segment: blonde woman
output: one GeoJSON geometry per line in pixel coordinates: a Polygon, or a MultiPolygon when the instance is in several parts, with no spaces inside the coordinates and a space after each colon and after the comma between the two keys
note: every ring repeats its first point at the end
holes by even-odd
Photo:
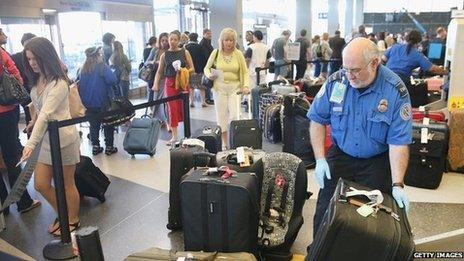
{"type": "Polygon", "coordinates": [[[236,105],[240,102],[240,96],[236,93],[240,91],[244,94],[250,94],[250,89],[249,74],[247,68],[246,62],[242,52],[236,48],[237,39],[237,35],[236,31],[230,28],[226,28],[221,31],[219,39],[219,49],[212,52],[204,69],[204,74],[209,78],[214,80],[213,92],[215,103],[215,108],[217,121],[222,130],[222,140],[223,144],[228,144],[228,135],[227,131],[230,123],[230,121],[239,119],[239,112],[236,105]],[[215,66],[216,70],[211,68],[215,66]]]}

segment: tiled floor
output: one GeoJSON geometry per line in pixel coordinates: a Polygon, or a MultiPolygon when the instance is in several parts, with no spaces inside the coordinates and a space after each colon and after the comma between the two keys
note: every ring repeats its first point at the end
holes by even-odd
{"type": "MultiPolygon", "coordinates": [[[[157,154],[152,157],[137,155],[134,159],[122,150],[122,142],[125,130],[121,128],[115,139],[116,146],[120,147],[120,152],[111,156],[100,155],[93,157],[95,164],[111,177],[112,182],[107,193],[107,200],[103,205],[93,199],[87,198],[81,202],[81,221],[84,226],[95,226],[99,227],[102,244],[106,260],[121,260],[132,252],[155,246],[163,248],[182,249],[183,245],[181,232],[171,233],[165,228],[167,218],[169,179],[169,152],[165,142],[170,136],[164,129],[157,147],[157,154]]],[[[444,175],[443,182],[438,190],[427,190],[408,187],[407,192],[412,202],[409,217],[416,240],[451,231],[464,228],[464,175],[449,173],[444,175]]],[[[0,233],[0,250],[27,259],[42,260],[42,248],[52,239],[46,232],[46,228],[54,219],[55,215],[49,205],[29,185],[29,191],[45,203],[41,207],[26,214],[19,215],[14,209],[6,219],[7,229],[0,233]]],[[[293,252],[304,254],[306,246],[311,242],[312,222],[318,190],[312,170],[308,170],[308,178],[309,190],[315,194],[305,205],[304,210],[305,223],[293,247],[293,252]]],[[[203,108],[191,108],[192,126],[193,131],[207,123],[211,123],[215,118],[213,107],[203,108]]],[[[89,130],[85,127],[81,127],[84,134],[81,149],[83,154],[90,155],[90,147],[85,135],[89,130]]],[[[266,151],[280,151],[280,144],[271,144],[266,142],[262,145],[266,151]]],[[[423,244],[420,249],[426,249],[423,244]]],[[[463,243],[460,250],[464,250],[463,243]]]]}

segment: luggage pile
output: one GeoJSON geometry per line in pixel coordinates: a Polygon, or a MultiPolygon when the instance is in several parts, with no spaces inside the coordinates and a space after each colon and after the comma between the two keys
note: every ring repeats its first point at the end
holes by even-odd
{"type": "MultiPolygon", "coordinates": [[[[301,159],[291,154],[282,152],[267,153],[260,149],[262,144],[255,144],[259,149],[238,146],[234,149],[212,153],[206,149],[207,145],[198,139],[188,139],[181,142],[171,150],[171,164],[168,221],[167,228],[171,230],[183,230],[185,251],[223,252],[228,253],[245,252],[252,253],[260,260],[290,260],[292,256],[290,249],[303,223],[302,209],[305,201],[308,197],[306,168],[301,159]]],[[[216,138],[210,138],[210,147],[214,150],[221,139],[219,134],[216,138]]],[[[256,137],[252,130],[247,130],[247,139],[255,139],[256,137]]],[[[238,140],[232,140],[237,144],[242,142],[242,136],[238,135],[238,140]]],[[[231,123],[231,135],[234,129],[237,124],[231,123]]],[[[243,120],[237,122],[240,127],[243,120]]],[[[199,135],[204,136],[202,130],[199,135]]],[[[211,126],[207,129],[216,129],[211,126]]],[[[251,120],[256,124],[257,120],[251,120]]]]}
{"type": "Polygon", "coordinates": [[[321,86],[315,86],[315,88],[311,88],[306,85],[305,90],[308,92],[300,92],[301,88],[297,85],[292,84],[284,79],[271,82],[267,85],[261,85],[252,90],[252,98],[253,118],[259,122],[259,126],[262,130],[264,138],[272,143],[277,143],[282,142],[283,146],[282,151],[295,155],[302,159],[306,167],[314,166],[315,161],[314,156],[310,142],[309,131],[309,121],[306,116],[309,110],[311,97],[306,94],[311,93],[317,94],[313,89],[319,89],[321,86]]]}

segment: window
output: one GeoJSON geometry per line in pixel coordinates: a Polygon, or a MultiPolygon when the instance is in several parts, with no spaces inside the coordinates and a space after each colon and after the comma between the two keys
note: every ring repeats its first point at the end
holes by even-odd
{"type": "Polygon", "coordinates": [[[51,40],[51,36],[50,29],[49,25],[45,24],[45,21],[41,19],[19,18],[0,18],[0,25],[4,33],[8,36],[8,40],[6,46],[6,50],[11,54],[19,52],[23,50],[23,46],[21,44],[21,39],[24,33],[32,33],[38,36],[47,38],[47,39],[51,40]]]}

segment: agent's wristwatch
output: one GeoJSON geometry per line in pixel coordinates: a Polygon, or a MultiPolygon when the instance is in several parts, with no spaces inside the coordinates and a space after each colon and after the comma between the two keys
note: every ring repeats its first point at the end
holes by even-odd
{"type": "Polygon", "coordinates": [[[399,187],[404,188],[404,183],[402,182],[396,182],[392,184],[392,187],[396,187],[395,186],[399,187]]]}

